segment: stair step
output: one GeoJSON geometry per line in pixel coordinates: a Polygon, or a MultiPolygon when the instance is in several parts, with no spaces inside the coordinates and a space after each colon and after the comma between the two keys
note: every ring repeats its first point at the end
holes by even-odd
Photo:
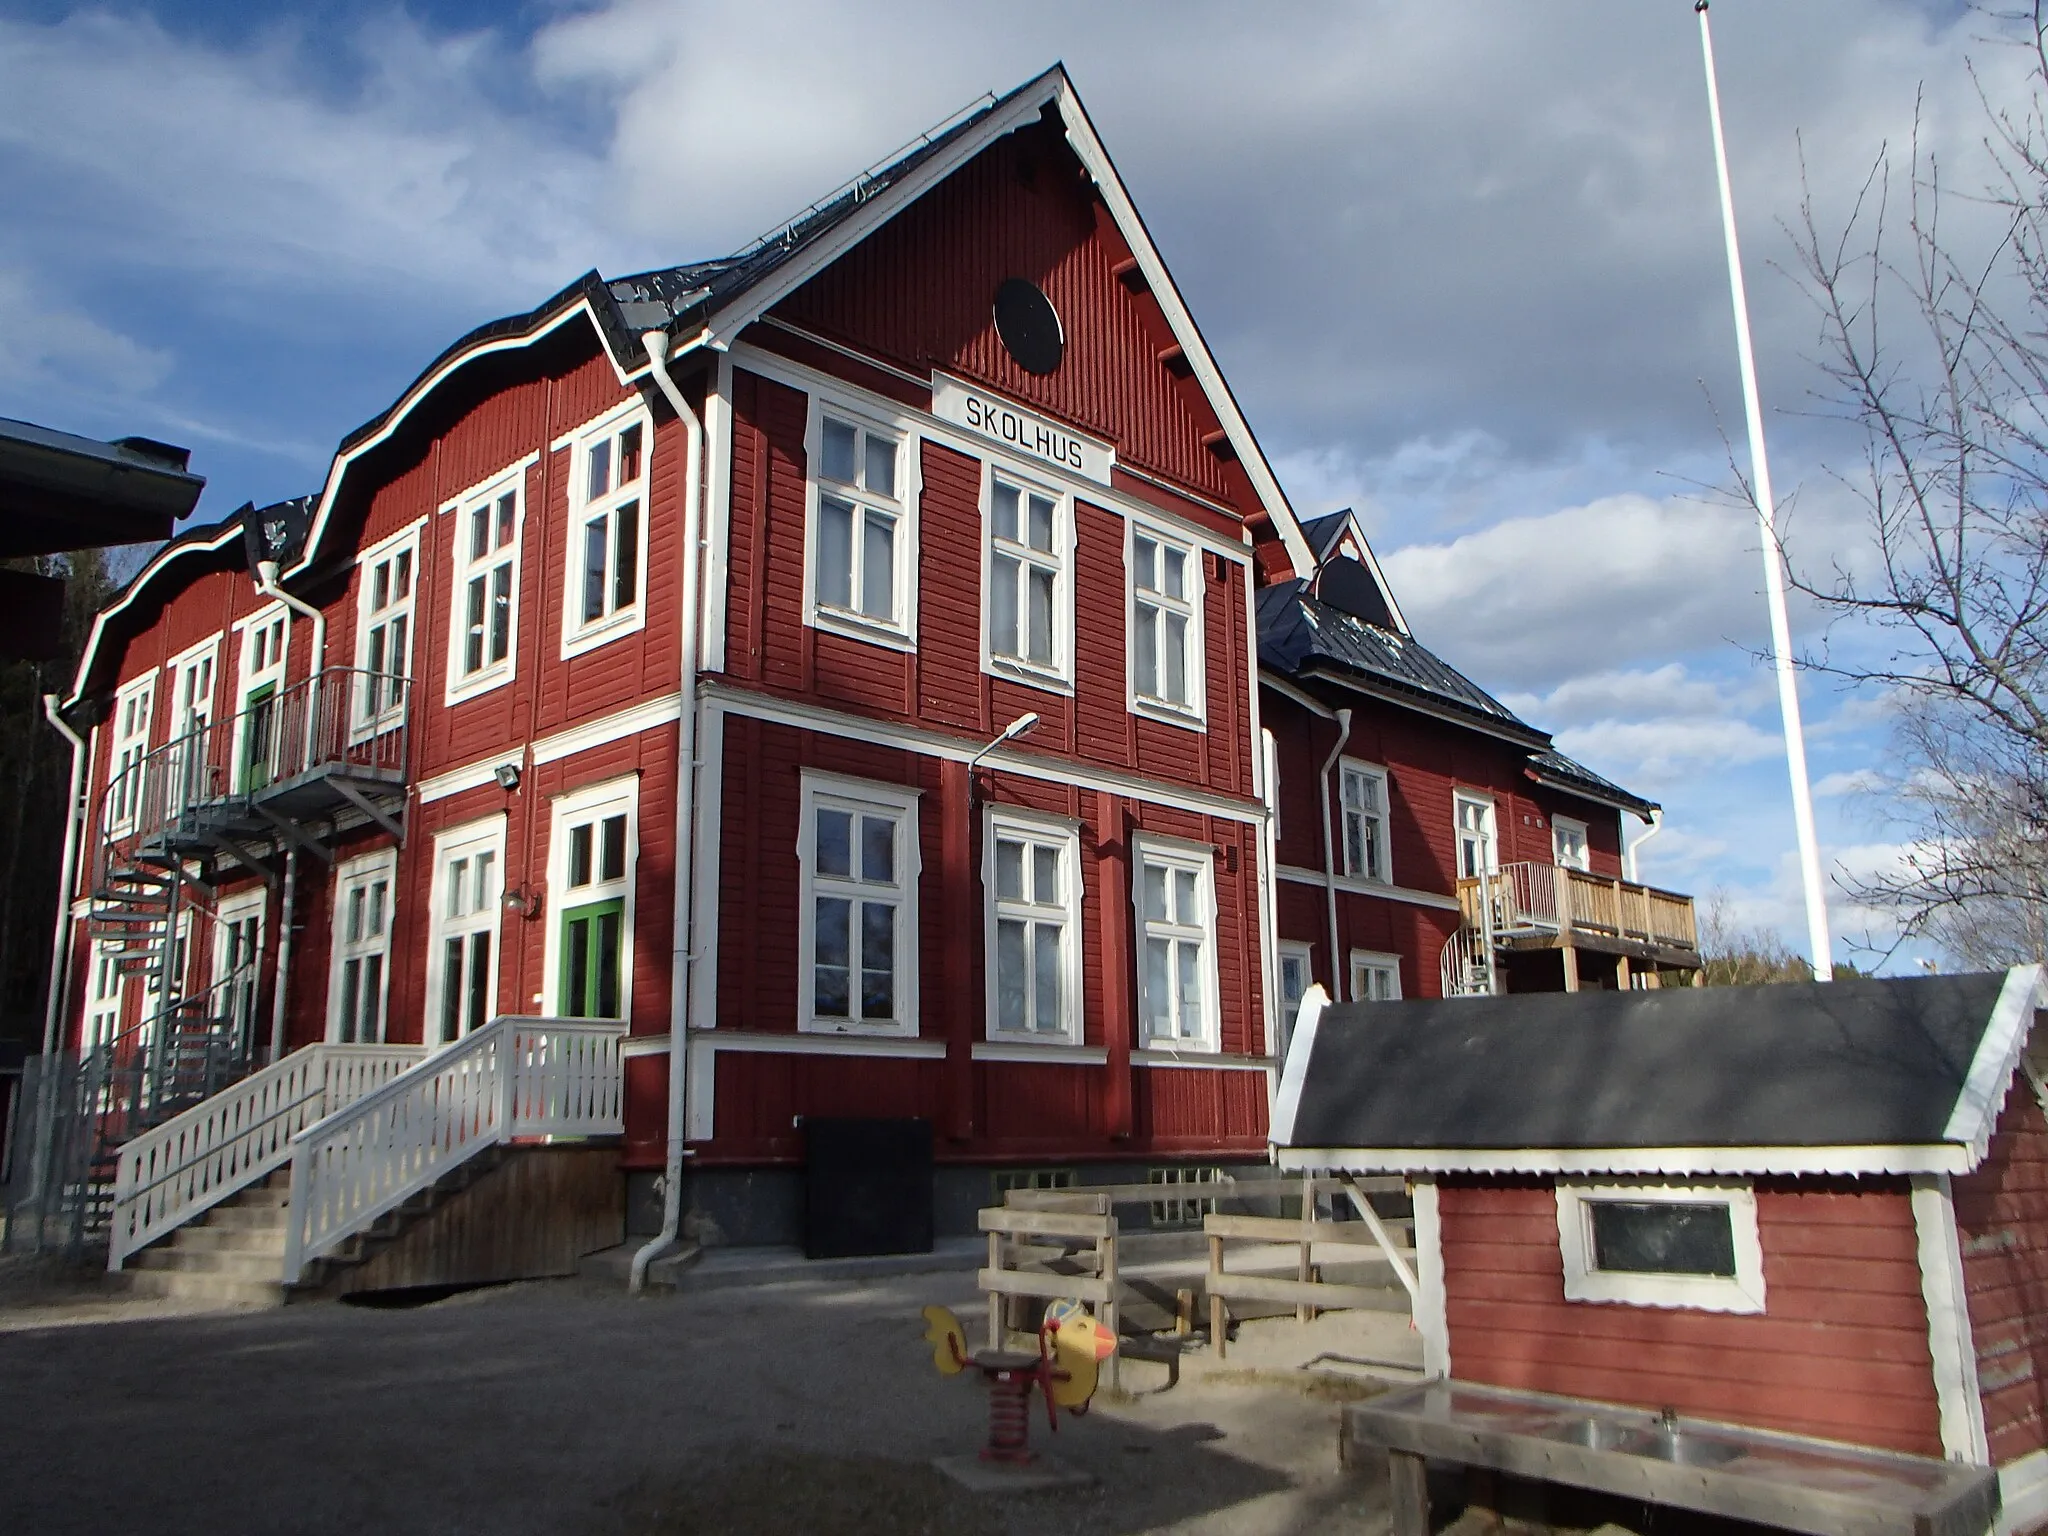
{"type": "Polygon", "coordinates": [[[281,1221],[273,1224],[241,1226],[233,1225],[187,1224],[171,1234],[169,1246],[177,1250],[196,1252],[224,1252],[281,1255],[286,1244],[286,1225],[281,1221]]]}
{"type": "Polygon", "coordinates": [[[280,1210],[287,1204],[289,1196],[289,1185],[288,1180],[280,1182],[269,1182],[253,1185],[239,1192],[234,1198],[232,1205],[217,1206],[216,1211],[231,1208],[245,1210],[274,1208],[280,1210]]]}
{"type": "Polygon", "coordinates": [[[287,1298],[285,1287],[275,1278],[264,1280],[174,1270],[139,1269],[123,1272],[129,1276],[127,1286],[132,1294],[172,1299],[213,1302],[228,1305],[277,1307],[284,1304],[287,1298]]]}
{"type": "Polygon", "coordinates": [[[277,1281],[280,1274],[280,1254],[258,1250],[212,1250],[157,1246],[138,1254],[134,1266],[138,1273],[171,1271],[205,1274],[228,1278],[277,1281]]]}
{"type": "Polygon", "coordinates": [[[287,1208],[281,1204],[245,1206],[223,1204],[206,1213],[197,1224],[206,1228],[244,1233],[283,1229],[288,1219],[287,1208]]]}

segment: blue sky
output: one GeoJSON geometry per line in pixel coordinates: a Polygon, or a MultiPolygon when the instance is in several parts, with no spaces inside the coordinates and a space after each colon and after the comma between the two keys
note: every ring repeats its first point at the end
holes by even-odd
{"type": "MultiPolygon", "coordinates": [[[[188,444],[209,481],[201,516],[317,488],[336,440],[383,407],[444,345],[475,324],[531,305],[593,266],[612,274],[730,250],[986,89],[1003,89],[1063,57],[1290,494],[1305,513],[1359,505],[1417,634],[1601,771],[1667,804],[1669,828],[1642,852],[1645,879],[1726,899],[1733,921],[1800,933],[1790,817],[1769,676],[1754,522],[1701,488],[1725,484],[1740,412],[1695,24],[1687,0],[1306,4],[1259,13],[1214,3],[1037,6],[1003,16],[933,3],[715,5],[691,0],[484,4],[73,7],[0,2],[0,252],[0,412],[98,436],[138,432],[188,444]]],[[[2019,66],[1955,5],[1882,0],[1719,0],[1713,12],[1776,471],[1796,562],[1856,558],[1854,505],[1831,471],[1855,466],[1855,443],[1815,411],[1814,322],[1785,266],[1804,159],[1823,221],[1838,221],[1881,147],[1904,142],[1922,92],[1925,137],[1966,170],[1979,125],[1967,57],[1996,94],[2019,66]]],[[[1881,805],[1851,792],[1887,749],[1885,704],[1810,681],[1806,693],[1826,858],[1838,873],[1884,868],[1899,852],[1881,805]]],[[[1843,897],[1838,931],[1878,931],[1843,897]]]]}

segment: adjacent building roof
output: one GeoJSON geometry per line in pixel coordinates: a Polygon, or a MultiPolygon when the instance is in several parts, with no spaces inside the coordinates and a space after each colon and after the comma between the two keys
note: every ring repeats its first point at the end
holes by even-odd
{"type": "Polygon", "coordinates": [[[1532,754],[1527,771],[1530,777],[1538,782],[1579,794],[1635,812],[1647,819],[1651,813],[1659,809],[1658,805],[1610,781],[1552,747],[1532,754]]]}
{"type": "Polygon", "coordinates": [[[0,557],[30,556],[167,539],[175,522],[192,511],[206,480],[189,471],[189,450],[135,436],[105,443],[13,419],[0,418],[0,557]]]}
{"type": "Polygon", "coordinates": [[[2048,1004],[2041,966],[2025,966],[1997,974],[1861,979],[1820,984],[1541,994],[1333,1006],[1312,990],[1289,1046],[1271,1132],[1283,1166],[1375,1171],[1673,1174],[1962,1172],[1980,1162],[2038,1009],[2048,1004]]]}

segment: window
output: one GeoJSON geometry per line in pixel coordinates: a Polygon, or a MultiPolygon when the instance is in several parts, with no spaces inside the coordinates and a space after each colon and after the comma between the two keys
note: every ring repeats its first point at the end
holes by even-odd
{"type": "Polygon", "coordinates": [[[411,650],[417,558],[417,532],[409,531],[399,539],[363,556],[358,590],[357,695],[353,714],[357,738],[368,737],[404,723],[407,684],[411,671],[411,650]]]}
{"type": "Polygon", "coordinates": [[[1736,1183],[1575,1185],[1560,1182],[1555,1189],[1567,1300],[1749,1313],[1766,1311],[1754,1194],[1747,1185],[1736,1183]]]}
{"type": "Polygon", "coordinates": [[[90,1049],[112,1044],[120,1033],[125,995],[125,978],[118,956],[121,945],[116,941],[101,941],[93,949],[93,966],[87,1014],[84,1046],[90,1049]]]}
{"type": "Polygon", "coordinates": [[[911,638],[907,512],[911,502],[902,435],[828,405],[817,405],[813,413],[810,539],[806,623],[888,643],[907,644],[911,638]]]}
{"type": "Polygon", "coordinates": [[[242,634],[234,759],[237,792],[250,793],[266,786],[284,774],[280,695],[285,686],[289,616],[282,604],[274,604],[247,621],[242,634]]]}
{"type": "Polygon", "coordinates": [[[140,809],[156,679],[153,674],[126,687],[117,694],[115,708],[115,732],[110,763],[109,800],[111,815],[109,830],[115,832],[131,831],[140,809]]]}
{"type": "Polygon", "coordinates": [[[260,977],[265,894],[260,888],[222,899],[217,909],[213,979],[216,1012],[230,1020],[237,1049],[245,1050],[258,1038],[260,977]]]}
{"type": "MultiPolygon", "coordinates": [[[[1215,1211],[1218,1201],[1212,1196],[1177,1195],[1150,1202],[1150,1224],[1154,1227],[1190,1226],[1200,1223],[1205,1216],[1215,1211]]],[[[1147,1183],[1164,1187],[1215,1186],[1227,1183],[1228,1177],[1221,1168],[1168,1166],[1149,1169],[1147,1183]]]]}
{"type": "Polygon", "coordinates": [[[436,837],[434,890],[435,916],[428,962],[430,1038],[435,1043],[449,1043],[487,1023],[493,1015],[497,991],[496,938],[500,913],[505,819],[501,816],[436,837]]]}
{"type": "Polygon", "coordinates": [[[209,734],[215,710],[215,690],[219,642],[218,634],[171,662],[169,739],[164,761],[168,799],[163,808],[167,815],[215,797],[224,787],[209,770],[213,747],[209,734]]]}
{"type": "Polygon", "coordinates": [[[625,1020],[630,1010],[631,916],[637,843],[636,779],[587,788],[559,800],[554,807],[549,888],[557,893],[552,940],[556,1013],[563,1017],[625,1020]]]}
{"type": "Polygon", "coordinates": [[[1584,871],[1590,871],[1588,832],[1587,823],[1571,818],[1555,816],[1551,818],[1553,837],[1553,855],[1555,864],[1562,867],[1584,871]]]}
{"type": "Polygon", "coordinates": [[[636,408],[630,416],[610,422],[578,443],[571,481],[572,512],[562,653],[567,657],[641,626],[645,552],[644,525],[652,426],[644,411],[636,408]]]}
{"type": "Polygon", "coordinates": [[[450,703],[507,682],[514,675],[523,470],[478,497],[458,505],[455,521],[455,561],[447,694],[450,703]]]}
{"type": "Polygon", "coordinates": [[[1006,1194],[1011,1190],[1044,1191],[1074,1188],[1074,1175],[1072,1169],[1022,1169],[997,1171],[992,1177],[991,1186],[994,1203],[1002,1204],[1006,1194]]]}
{"type": "Polygon", "coordinates": [[[985,612],[986,661],[990,670],[1023,675],[1033,681],[1071,682],[1071,555],[1073,547],[1068,497],[991,466],[985,480],[987,543],[985,612]]]}
{"type": "Polygon", "coordinates": [[[918,1028],[916,887],[920,867],[915,793],[893,787],[817,775],[804,779],[799,857],[803,885],[799,945],[803,968],[801,1027],[816,1031],[914,1034],[918,1028]]]}
{"type": "Polygon", "coordinates": [[[1345,760],[1340,765],[1342,824],[1345,872],[1350,876],[1380,882],[1389,882],[1387,806],[1388,802],[1388,781],[1385,769],[1345,760]]]}
{"type": "Polygon", "coordinates": [[[998,808],[989,809],[984,864],[986,911],[989,1037],[1021,1037],[1078,1042],[1081,1035],[1079,880],[1078,833],[1065,823],[998,808]]]}
{"type": "Polygon", "coordinates": [[[1355,1002],[1374,1002],[1397,1001],[1401,998],[1400,973],[1400,956],[1392,954],[1354,950],[1349,954],[1349,1000],[1355,1002]]]}
{"type": "Polygon", "coordinates": [[[1305,943],[1285,941],[1279,945],[1279,1012],[1277,1036],[1273,1049],[1275,1055],[1284,1055],[1304,996],[1313,983],[1312,946],[1305,943]]]}
{"type": "Polygon", "coordinates": [[[1494,807],[1490,797],[1459,791],[1454,794],[1454,817],[1458,879],[1475,879],[1497,871],[1494,807]]]}
{"type": "Polygon", "coordinates": [[[380,1043],[384,1038],[396,863],[395,850],[385,850],[345,863],[337,873],[334,921],[334,973],[330,986],[329,1039],[343,1043],[380,1043]]]}
{"type": "Polygon", "coordinates": [[[1138,877],[1135,892],[1140,930],[1139,957],[1140,1019],[1147,1044],[1216,1049],[1215,1025],[1213,856],[1210,850],[1145,841],[1137,842],[1138,877]]]}
{"type": "Polygon", "coordinates": [[[1203,695],[1200,620],[1200,560],[1196,550],[1134,526],[1130,535],[1131,627],[1131,671],[1132,708],[1179,719],[1180,724],[1201,716],[1203,695]]]}

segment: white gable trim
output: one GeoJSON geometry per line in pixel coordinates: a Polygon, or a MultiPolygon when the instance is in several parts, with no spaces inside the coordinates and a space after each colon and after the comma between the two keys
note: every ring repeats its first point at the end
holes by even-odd
{"type": "Polygon", "coordinates": [[[77,703],[107,628],[119,615],[138,599],[163,570],[181,558],[192,554],[217,552],[231,542],[239,541],[244,537],[242,521],[235,519],[208,539],[169,543],[155,555],[129,583],[116,602],[96,613],[65,706],[77,703]]]}
{"type": "MultiPolygon", "coordinates": [[[[1784,1174],[1788,1175],[1945,1174],[1968,1172],[1982,1159],[1960,1145],[1939,1144],[1922,1146],[1581,1148],[1569,1149],[1484,1149],[1342,1148],[1277,1146],[1277,1162],[1284,1169],[1346,1172],[1564,1175],[1595,1174],[1723,1176],[1784,1174]]],[[[1273,1138],[1279,1144],[1282,1129],[1277,1112],[1273,1138]]]]}
{"type": "Polygon", "coordinates": [[[1291,1032],[1270,1123],[1269,1139],[1277,1146],[1285,1146],[1292,1141],[1307,1071],[1321,1017],[1330,1000],[1327,993],[1319,983],[1310,986],[1303,996],[1291,1032]]]}
{"type": "Polygon", "coordinates": [[[1920,1175],[1913,1177],[1911,1201],[1917,1236],[1918,1265],[1929,1327],[1929,1340],[1944,1456],[1952,1462],[1983,1466],[1991,1463],[1976,1364],[1976,1355],[1950,1180],[1946,1175],[1920,1175]]]}
{"type": "Polygon", "coordinates": [[[2011,967],[1983,1035],[1942,1139],[1969,1147],[1972,1167],[1984,1157],[2011,1077],[2020,1058],[2036,1009],[2048,1005],[2048,985],[2044,985],[2043,966],[2032,964],[2011,967]]]}

